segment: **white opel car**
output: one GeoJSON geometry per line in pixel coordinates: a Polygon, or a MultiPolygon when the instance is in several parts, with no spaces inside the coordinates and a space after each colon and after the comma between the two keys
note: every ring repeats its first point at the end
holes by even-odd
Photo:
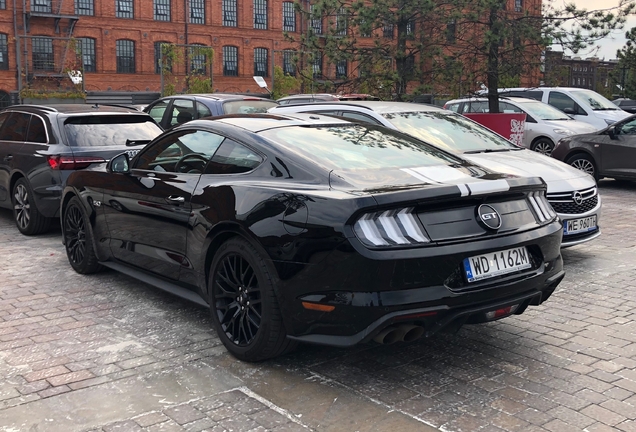
{"type": "MultiPolygon", "coordinates": [[[[595,132],[596,128],[586,123],[576,120],[552,106],[536,100],[527,98],[502,98],[499,102],[499,110],[503,113],[525,113],[526,117],[523,144],[527,148],[546,155],[550,154],[560,139],[568,136],[595,132]]],[[[466,98],[448,101],[443,108],[462,114],[477,113],[489,113],[487,98],[466,98]]]]}
{"type": "Polygon", "coordinates": [[[380,125],[407,133],[436,146],[455,153],[469,160],[494,171],[524,176],[541,176],[546,183],[548,200],[564,224],[562,247],[572,246],[597,238],[601,232],[599,222],[601,211],[601,201],[595,181],[590,175],[547,156],[516,146],[499,135],[459,114],[433,106],[400,102],[358,101],[354,103],[317,103],[275,107],[267,110],[271,113],[279,114],[305,112],[342,117],[355,121],[380,125]]]}

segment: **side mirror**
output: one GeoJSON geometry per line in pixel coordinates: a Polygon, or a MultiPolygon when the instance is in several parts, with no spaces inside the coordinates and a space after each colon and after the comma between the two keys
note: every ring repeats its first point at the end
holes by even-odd
{"type": "Polygon", "coordinates": [[[617,133],[616,126],[614,125],[612,125],[608,127],[607,132],[610,138],[610,139],[614,140],[617,139],[617,133]]]}
{"type": "Polygon", "coordinates": [[[578,112],[572,108],[565,108],[564,107],[563,112],[567,114],[574,115],[578,112]]]}
{"type": "Polygon", "coordinates": [[[115,173],[130,173],[130,161],[128,153],[121,153],[110,160],[107,164],[106,168],[108,172],[115,173]]]}

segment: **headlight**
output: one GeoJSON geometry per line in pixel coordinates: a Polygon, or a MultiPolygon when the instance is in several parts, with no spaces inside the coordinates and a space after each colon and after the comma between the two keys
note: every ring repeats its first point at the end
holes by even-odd
{"type": "Polygon", "coordinates": [[[553,220],[556,216],[556,214],[552,207],[547,200],[544,192],[540,192],[531,192],[528,197],[528,199],[540,223],[544,224],[553,220]]]}
{"type": "Polygon", "coordinates": [[[414,208],[404,208],[406,209],[390,210],[365,214],[361,218],[357,220],[354,226],[354,230],[357,236],[364,245],[371,247],[386,247],[404,245],[412,245],[430,243],[429,239],[425,234],[416,216],[412,212],[414,208]]]}
{"type": "Polygon", "coordinates": [[[554,133],[561,135],[573,135],[574,133],[573,131],[566,129],[553,129],[554,133]]]}
{"type": "Polygon", "coordinates": [[[617,121],[609,119],[604,119],[607,124],[610,125],[614,124],[617,121]]]}

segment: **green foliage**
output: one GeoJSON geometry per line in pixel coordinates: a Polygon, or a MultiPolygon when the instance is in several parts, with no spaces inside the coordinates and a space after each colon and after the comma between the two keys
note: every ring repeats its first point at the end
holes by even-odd
{"type": "Polygon", "coordinates": [[[301,83],[300,79],[294,76],[284,73],[282,66],[274,66],[274,83],[272,91],[272,98],[275,100],[289,95],[295,93],[299,91],[301,83]]]}
{"type": "Polygon", "coordinates": [[[209,93],[213,91],[213,80],[211,74],[214,56],[214,50],[210,47],[206,46],[192,45],[185,46],[165,43],[161,45],[161,63],[160,65],[163,78],[162,96],[167,96],[179,93],[179,89],[183,88],[185,93],[209,93]],[[205,75],[196,70],[192,70],[193,59],[198,59],[197,65],[206,70],[209,75],[205,75]]]}
{"type": "Polygon", "coordinates": [[[610,74],[611,86],[613,92],[623,97],[636,98],[636,26],[625,33],[625,36],[627,40],[625,45],[621,49],[617,51],[618,64],[610,74]],[[621,87],[620,90],[617,85],[621,87]]]}

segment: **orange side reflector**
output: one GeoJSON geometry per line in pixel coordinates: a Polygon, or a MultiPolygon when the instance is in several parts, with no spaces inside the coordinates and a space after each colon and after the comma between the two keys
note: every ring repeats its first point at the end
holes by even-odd
{"type": "Polygon", "coordinates": [[[334,310],[336,306],[330,305],[326,305],[314,303],[306,302],[302,302],[303,307],[310,310],[313,310],[325,312],[330,312],[334,310]]]}

